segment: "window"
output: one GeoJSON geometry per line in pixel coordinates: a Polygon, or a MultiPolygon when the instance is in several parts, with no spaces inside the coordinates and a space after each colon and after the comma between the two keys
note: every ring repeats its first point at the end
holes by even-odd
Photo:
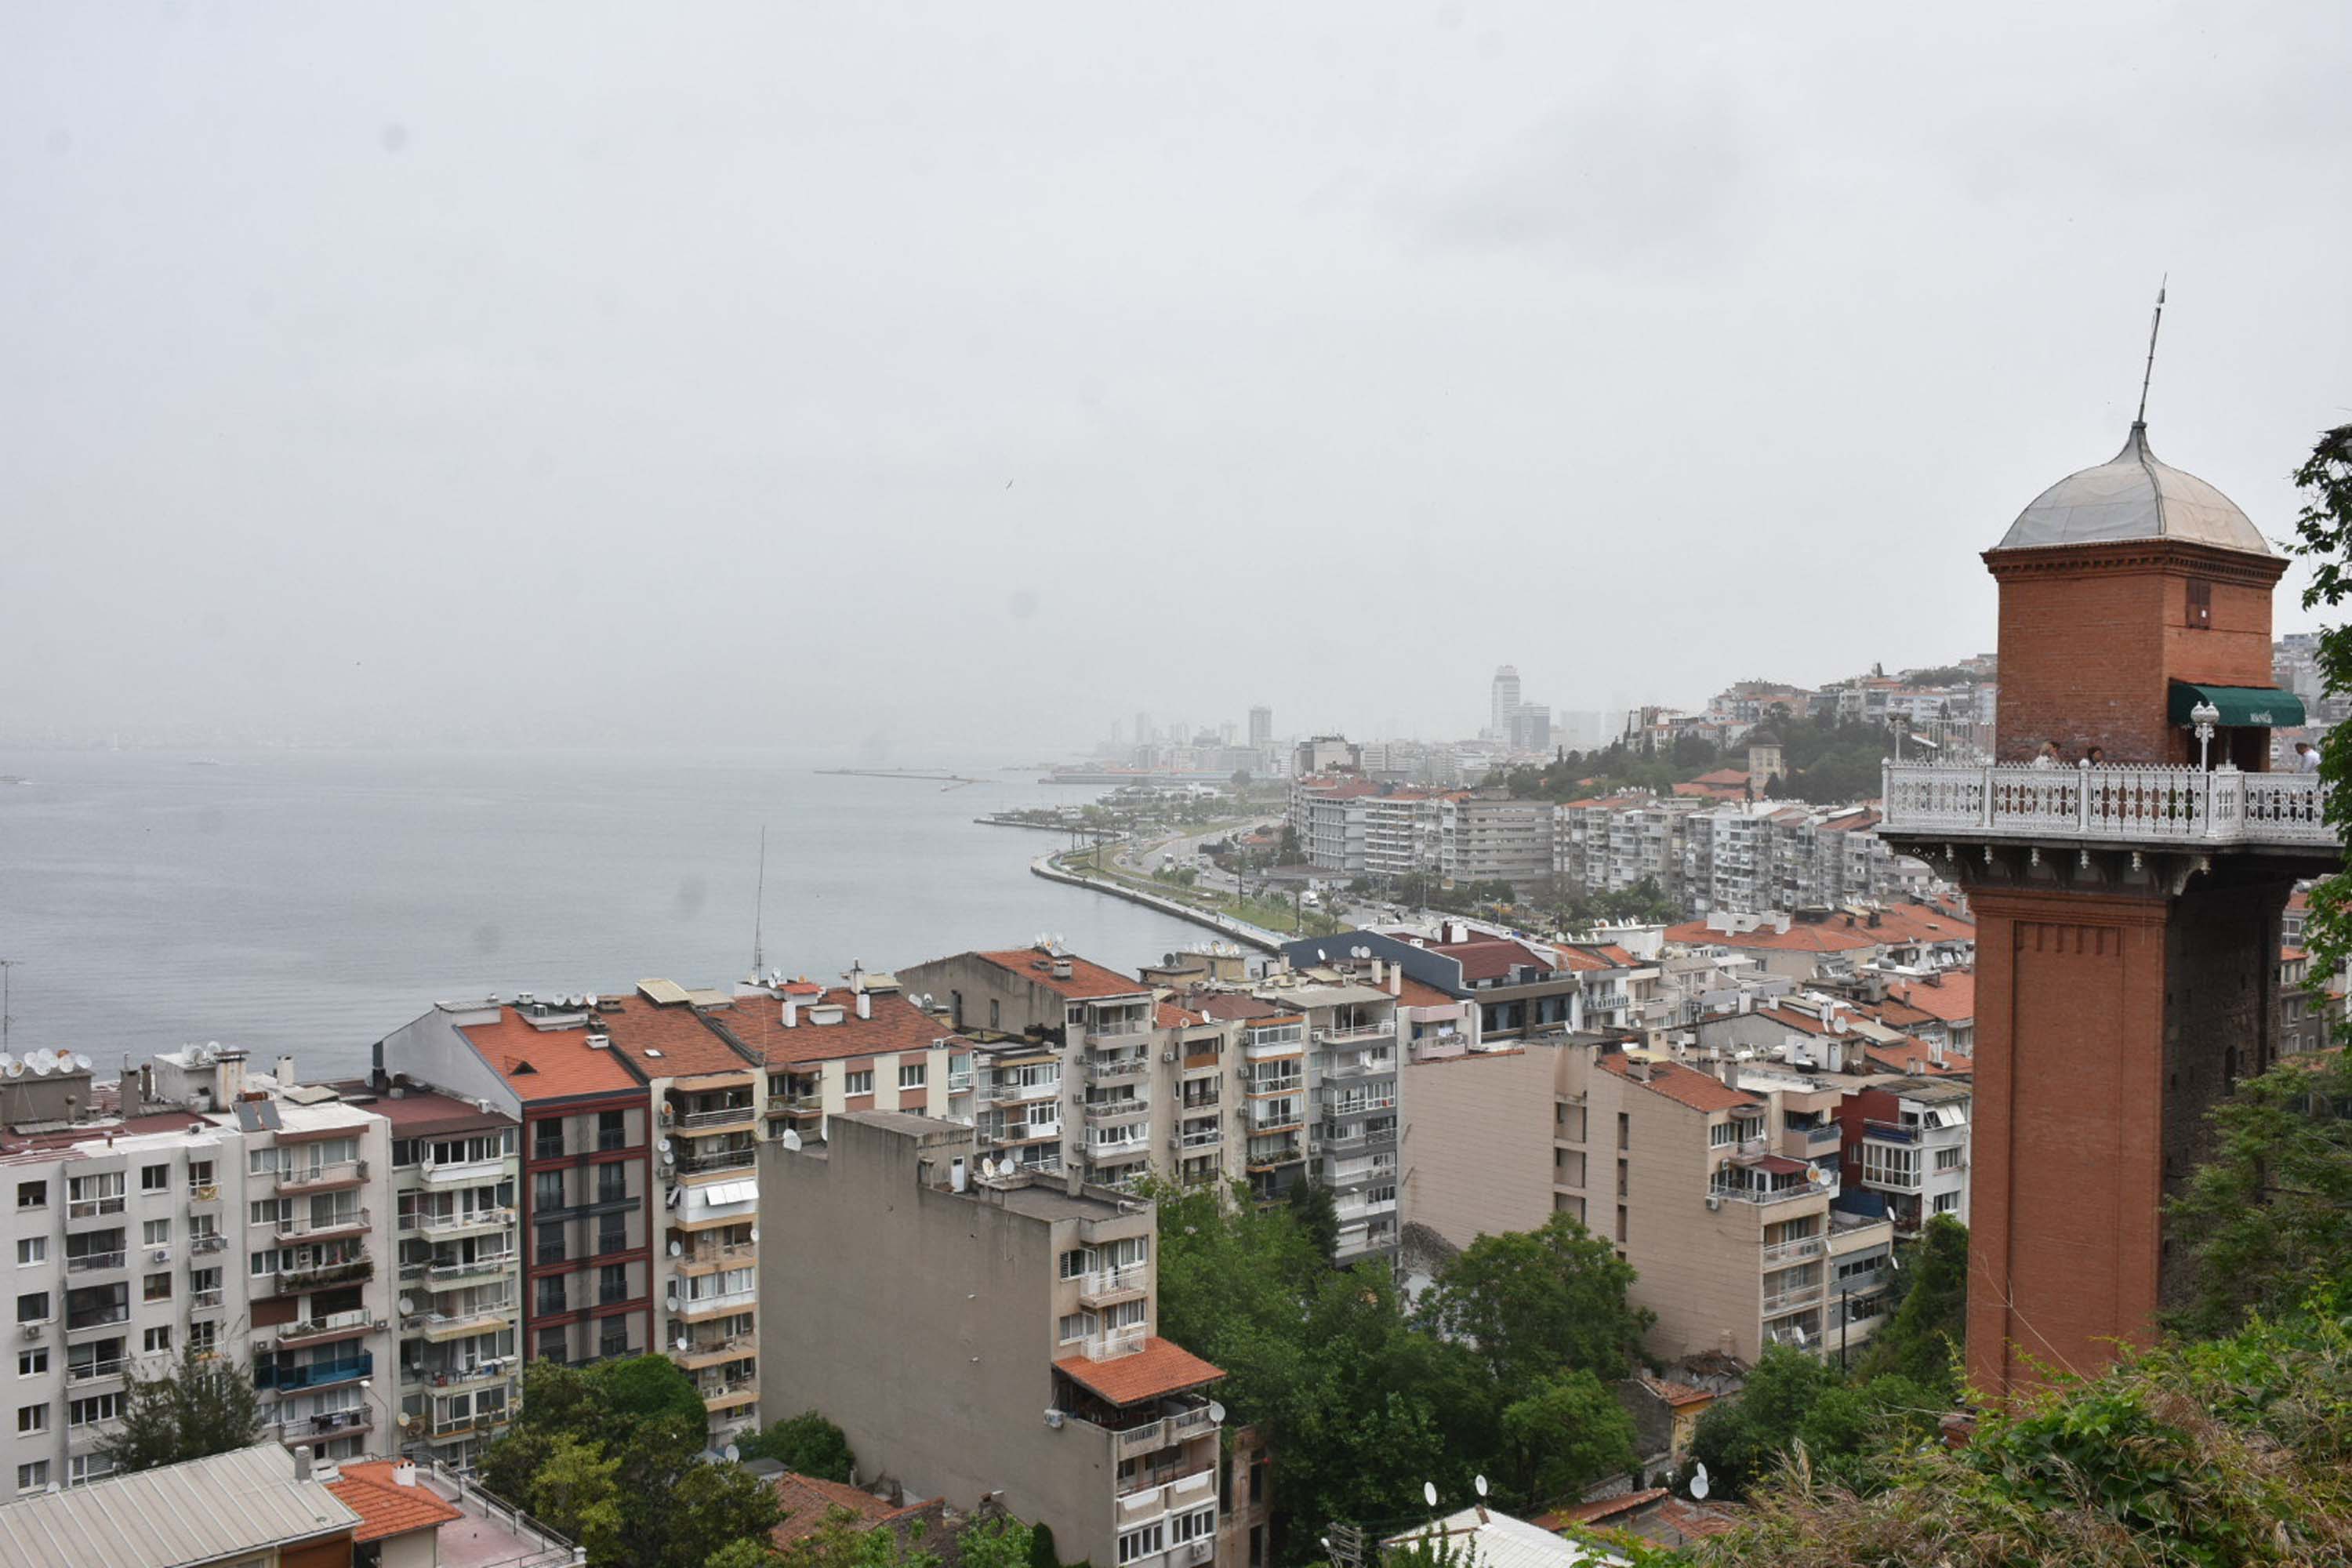
{"type": "Polygon", "coordinates": [[[1934,1207],[1937,1214],[1956,1214],[1959,1205],[1959,1194],[1948,1192],[1936,1194],[1934,1207]]]}
{"type": "Polygon", "coordinates": [[[47,1432],[49,1428],[49,1406],[46,1404],[20,1406],[17,1415],[17,1429],[21,1435],[47,1432]]]}
{"type": "Polygon", "coordinates": [[[537,1358],[559,1363],[563,1363],[568,1347],[566,1331],[562,1328],[547,1328],[541,1331],[537,1358]]]}
{"type": "Polygon", "coordinates": [[[113,1470],[112,1463],[103,1453],[69,1457],[68,1486],[78,1486],[103,1478],[113,1470]]]}
{"type": "Polygon", "coordinates": [[[1058,1337],[1060,1343],[1068,1343],[1086,1339],[1094,1332],[1096,1322],[1094,1314],[1089,1311],[1081,1311],[1063,1315],[1059,1320],[1058,1337]]]}
{"type": "Polygon", "coordinates": [[[1181,1543],[1198,1539],[1204,1539],[1214,1533],[1215,1510],[1213,1505],[1171,1517],[1167,1521],[1171,1543],[1181,1543]]]}
{"type": "Polygon", "coordinates": [[[565,1253],[564,1226],[559,1223],[539,1226],[537,1250],[535,1261],[540,1264],[560,1263],[563,1260],[565,1253]]]}
{"type": "Polygon", "coordinates": [[[71,1400],[68,1405],[68,1428],[77,1428],[120,1418],[121,1394],[115,1393],[108,1393],[85,1398],[71,1400]]]}
{"type": "Polygon", "coordinates": [[[1935,1170],[1940,1173],[1958,1170],[1961,1161],[1961,1151],[1957,1148],[1945,1148],[1935,1151],[1935,1170]]]}
{"type": "Polygon", "coordinates": [[[898,1068],[898,1088],[902,1090],[925,1089],[927,1082],[927,1064],[919,1062],[911,1064],[902,1063],[898,1068]]]}
{"type": "Polygon", "coordinates": [[[1088,1252],[1082,1248],[1075,1248],[1061,1253],[1059,1266],[1060,1277],[1066,1280],[1075,1279],[1088,1271],[1091,1260],[1088,1252]]]}
{"type": "Polygon", "coordinates": [[[613,1304],[625,1300],[628,1296],[627,1269],[625,1265],[603,1265],[599,1271],[599,1298],[602,1304],[613,1304]]]}
{"type": "Polygon", "coordinates": [[[540,1279],[538,1310],[541,1315],[555,1315],[566,1310],[564,1282],[562,1277],[550,1277],[540,1279]]]}
{"type": "Polygon", "coordinates": [[[191,1187],[203,1195],[205,1190],[214,1188],[215,1181],[214,1163],[209,1160],[200,1161],[191,1161],[189,1164],[189,1181],[191,1187]]]}
{"type": "Polygon", "coordinates": [[[220,1326],[217,1321],[206,1320],[192,1323],[190,1330],[190,1348],[199,1354],[209,1354],[216,1349],[220,1326]]]}
{"type": "Polygon", "coordinates": [[[16,1319],[20,1323],[47,1321],[51,1316],[49,1293],[46,1291],[21,1293],[17,1299],[16,1319]]]}
{"type": "Polygon", "coordinates": [[[596,1201],[601,1204],[623,1202],[628,1198],[627,1183],[627,1166],[622,1163],[608,1163],[597,1168],[597,1180],[596,1201]]]}
{"type": "Polygon", "coordinates": [[[597,1242],[597,1253],[602,1254],[616,1253],[629,1250],[625,1215],[601,1215],[597,1242]]]}
{"type": "Polygon", "coordinates": [[[871,1095],[874,1091],[874,1075],[871,1069],[845,1072],[844,1091],[846,1096],[871,1095]]]}
{"type": "Polygon", "coordinates": [[[1727,1146],[1738,1141],[1737,1124],[1727,1121],[1712,1124],[1709,1128],[1709,1148],[1720,1148],[1727,1146]]]}
{"type": "Polygon", "coordinates": [[[47,1374],[49,1365],[49,1352],[47,1347],[39,1347],[20,1352],[18,1357],[18,1377],[28,1377],[47,1374]]]}
{"type": "MultiPolygon", "coordinates": [[[[998,999],[991,999],[989,1003],[989,1029],[995,1031],[1001,1029],[1001,1005],[998,999]]],[[[1076,1022],[1077,1009],[1071,1010],[1071,1022],[1076,1022]]]]}
{"type": "Polygon", "coordinates": [[[2211,629],[2211,582],[2207,580],[2190,579],[2187,585],[2186,626],[2194,629],[2211,629]]]}
{"type": "Polygon", "coordinates": [[[534,1122],[534,1158],[544,1159],[562,1157],[564,1151],[563,1125],[561,1118],[549,1118],[534,1122]]]}
{"type": "Polygon", "coordinates": [[[18,1465],[16,1471],[16,1486],[19,1492],[38,1490],[46,1488],[48,1484],[49,1464],[48,1460],[39,1460],[18,1465]]]}
{"type": "Polygon", "coordinates": [[[47,1184],[45,1180],[19,1183],[17,1189],[17,1205],[20,1209],[44,1207],[47,1202],[47,1184]]]}
{"type": "Polygon", "coordinates": [[[147,1220],[142,1224],[142,1245],[152,1247],[168,1245],[171,1239],[172,1223],[169,1218],[147,1220]]]}
{"type": "Polygon", "coordinates": [[[1149,1302],[1139,1300],[1117,1304],[1109,1308],[1104,1319],[1105,1326],[1111,1331],[1140,1326],[1147,1321],[1149,1302]]]}
{"type": "Polygon", "coordinates": [[[1118,1540],[1118,1563],[1122,1565],[1158,1554],[1165,1549],[1165,1521],[1159,1521],[1122,1535],[1118,1540]]]}
{"type": "Polygon", "coordinates": [[[141,1189],[143,1194],[163,1193],[170,1191],[170,1166],[166,1163],[142,1165],[141,1173],[141,1189]]]}
{"type": "Polygon", "coordinates": [[[533,1208],[542,1212],[559,1210],[565,1207],[563,1172],[538,1172],[533,1178],[533,1208]]]}
{"type": "Polygon", "coordinates": [[[274,1173],[279,1167],[279,1151],[275,1145],[249,1147],[248,1152],[248,1174],[258,1175],[274,1173]]]}
{"type": "Polygon", "coordinates": [[[18,1238],[16,1248],[16,1258],[18,1266],[22,1267],[44,1262],[47,1256],[47,1237],[41,1236],[18,1238]]]}
{"type": "Polygon", "coordinates": [[[168,1271],[145,1275],[143,1284],[143,1300],[151,1302],[170,1300],[173,1294],[173,1277],[168,1271]]]}
{"type": "Polygon", "coordinates": [[[148,1327],[143,1333],[142,1351],[147,1353],[168,1353],[172,1349],[172,1328],[167,1325],[148,1327]]]}
{"type": "Polygon", "coordinates": [[[68,1178],[68,1216],[75,1218],[121,1212],[126,1186],[124,1173],[115,1172],[68,1178]]]}
{"type": "Polygon", "coordinates": [[[625,1356],[630,1352],[626,1317],[617,1315],[604,1320],[600,1340],[600,1355],[608,1359],[625,1356]]]}
{"type": "Polygon", "coordinates": [[[598,1112],[597,1145],[600,1151],[618,1150],[625,1145],[625,1118],[624,1112],[616,1110],[598,1112]]]}

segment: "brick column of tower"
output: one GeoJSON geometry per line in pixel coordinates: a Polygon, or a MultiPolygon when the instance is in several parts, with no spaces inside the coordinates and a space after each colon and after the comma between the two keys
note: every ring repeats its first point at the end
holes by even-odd
{"type": "Polygon", "coordinates": [[[1966,889],[1978,921],[1978,1025],[1970,1173],[1969,1378],[1994,1398],[2050,1371],[2095,1372],[2122,1342],[2144,1342],[2183,1282],[2183,1261],[2166,1244],[2162,1208],[2208,1149],[2210,1108],[2273,1058],[2280,914],[2294,879],[2334,868],[2340,849],[2315,815],[2317,779],[2268,774],[2270,730],[2303,721],[2293,696],[2270,690],[2272,592],[2284,566],[2244,515],[2210,486],[2156,460],[2137,424],[2121,454],[2045,490],[1984,558],[2000,589],[1997,763],[1889,764],[1885,835],[1966,889]],[[2201,748],[2190,720],[2201,713],[2211,728],[2201,748]]]}

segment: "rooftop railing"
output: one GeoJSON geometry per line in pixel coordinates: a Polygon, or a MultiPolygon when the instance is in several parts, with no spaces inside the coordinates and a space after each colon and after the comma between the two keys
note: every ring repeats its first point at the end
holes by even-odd
{"type": "Polygon", "coordinates": [[[1883,764],[1885,832],[2057,837],[2134,844],[2339,846],[2339,837],[2324,817],[2326,793],[2317,774],[2242,772],[2226,765],[2209,771],[2191,766],[2129,764],[2082,767],[1888,762],[1883,764]]]}

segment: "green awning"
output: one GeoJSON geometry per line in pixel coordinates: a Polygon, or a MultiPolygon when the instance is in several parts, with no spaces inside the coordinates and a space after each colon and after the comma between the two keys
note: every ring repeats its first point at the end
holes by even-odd
{"type": "Polygon", "coordinates": [[[2177,681],[2171,683],[2169,709],[2171,722],[2183,726],[2192,725],[2191,711],[2200,701],[2210,702],[2221,711],[2220,724],[2224,727],[2292,728],[2304,726],[2307,718],[2301,700],[2292,692],[2273,688],[2244,688],[2197,685],[2177,681]]]}

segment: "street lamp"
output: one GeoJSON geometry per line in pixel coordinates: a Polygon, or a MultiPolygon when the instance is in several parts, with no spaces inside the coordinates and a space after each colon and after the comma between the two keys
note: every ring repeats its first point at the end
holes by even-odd
{"type": "Polygon", "coordinates": [[[2200,748],[2200,763],[2201,771],[2207,771],[2209,746],[2221,716],[2219,709],[2208,700],[2201,699],[2189,713],[2200,748]]]}

